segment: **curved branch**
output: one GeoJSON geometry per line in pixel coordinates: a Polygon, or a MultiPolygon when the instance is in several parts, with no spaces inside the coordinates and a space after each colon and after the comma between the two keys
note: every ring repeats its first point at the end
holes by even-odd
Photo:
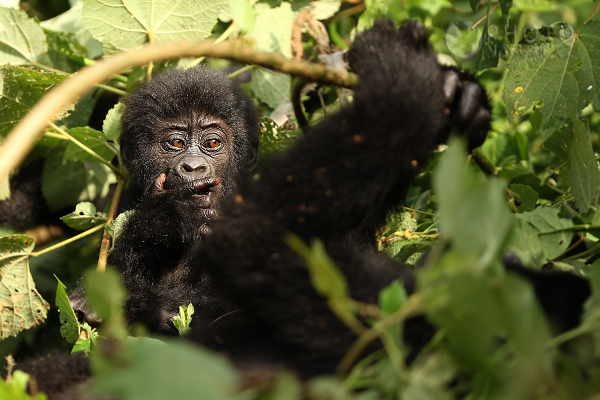
{"type": "Polygon", "coordinates": [[[75,101],[80,96],[92,89],[99,83],[106,82],[125,68],[142,65],[152,62],[184,57],[198,57],[202,56],[227,59],[265,67],[293,75],[302,76],[314,81],[338,86],[349,87],[356,85],[358,81],[356,75],[348,73],[341,73],[330,70],[321,65],[289,60],[280,55],[238,47],[228,42],[215,45],[213,41],[204,41],[200,43],[180,42],[148,46],[109,58],[83,69],[72,78],[68,79],[49,92],[35,105],[31,111],[10,133],[0,148],[0,176],[15,168],[24,160],[45,127],[64,106],[75,101]]]}

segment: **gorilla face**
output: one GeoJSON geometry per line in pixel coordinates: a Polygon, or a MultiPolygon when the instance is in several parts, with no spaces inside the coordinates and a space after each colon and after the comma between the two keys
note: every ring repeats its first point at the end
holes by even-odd
{"type": "Polygon", "coordinates": [[[210,177],[217,178],[221,183],[212,190],[219,191],[219,197],[230,195],[235,189],[235,179],[254,167],[256,159],[259,139],[257,118],[254,103],[222,73],[205,68],[195,68],[186,70],[171,70],[157,76],[126,98],[127,109],[123,117],[123,127],[121,135],[121,157],[137,184],[146,194],[155,189],[158,177],[164,173],[166,177],[159,186],[165,190],[171,190],[190,184],[196,180],[210,177]]]}
{"type": "MultiPolygon", "coordinates": [[[[164,121],[157,129],[154,145],[155,158],[166,177],[163,187],[167,190],[172,190],[190,184],[200,179],[212,177],[218,178],[220,182],[226,181],[228,173],[227,169],[232,159],[232,140],[229,126],[222,120],[215,117],[202,115],[164,121]]],[[[217,198],[222,185],[216,185],[207,189],[217,198]]]]}

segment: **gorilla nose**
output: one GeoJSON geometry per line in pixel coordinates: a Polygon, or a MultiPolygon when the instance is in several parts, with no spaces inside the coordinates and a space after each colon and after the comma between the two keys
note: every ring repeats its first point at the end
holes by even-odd
{"type": "Polygon", "coordinates": [[[191,157],[186,157],[179,162],[176,168],[177,172],[180,176],[184,177],[190,180],[193,180],[209,176],[211,176],[211,171],[210,164],[204,160],[199,158],[191,157]]]}
{"type": "Polygon", "coordinates": [[[190,173],[195,172],[200,172],[207,168],[206,167],[205,165],[200,165],[196,166],[190,165],[187,163],[182,165],[181,166],[181,170],[182,168],[184,172],[190,173]]]}

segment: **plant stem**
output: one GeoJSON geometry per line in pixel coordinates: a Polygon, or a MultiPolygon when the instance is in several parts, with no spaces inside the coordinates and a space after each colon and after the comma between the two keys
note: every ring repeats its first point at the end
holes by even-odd
{"type": "MultiPolygon", "coordinates": [[[[235,20],[232,20],[231,24],[230,25],[214,42],[215,45],[220,43],[227,39],[233,32],[234,31],[237,24],[235,20]]],[[[204,60],[207,57],[203,56],[196,59],[192,62],[190,63],[186,69],[195,67],[196,66],[204,60]]]]}
{"type": "Polygon", "coordinates": [[[248,70],[250,70],[255,66],[251,65],[246,65],[246,66],[235,71],[230,74],[229,73],[229,78],[232,79],[244,72],[248,70]]]}
{"type": "Polygon", "coordinates": [[[111,169],[117,176],[122,177],[123,175],[121,171],[95,152],[88,147],[83,144],[69,134],[67,132],[56,125],[50,121],[49,125],[63,135],[69,140],[75,144],[83,150],[111,169]]]}
{"type": "Polygon", "coordinates": [[[33,252],[29,253],[29,257],[36,257],[46,253],[73,242],[100,230],[104,228],[106,224],[101,224],[73,237],[42,250],[37,252],[33,252]]]}
{"type": "MultiPolygon", "coordinates": [[[[53,68],[40,63],[35,63],[31,64],[37,68],[48,71],[51,71],[59,74],[72,76],[74,75],[65,71],[53,68]]],[[[116,93],[123,96],[127,94],[127,93],[120,90],[107,85],[97,83],[96,87],[105,89],[116,93]]],[[[112,77],[125,83],[127,82],[127,77],[120,75],[116,75],[112,77]]],[[[94,65],[92,64],[86,64],[84,65],[94,65]]]]}
{"type": "Polygon", "coordinates": [[[413,294],[408,299],[406,304],[403,308],[381,320],[374,326],[363,333],[359,337],[344,356],[336,369],[336,375],[339,379],[345,376],[367,345],[381,335],[385,333],[388,328],[405,320],[421,312],[423,308],[424,301],[422,295],[418,294],[413,294]]]}
{"type": "Polygon", "coordinates": [[[204,56],[227,59],[260,66],[297,76],[303,76],[316,82],[345,87],[355,86],[358,82],[357,75],[329,70],[322,65],[309,63],[304,61],[291,61],[280,55],[239,47],[227,42],[214,45],[212,41],[204,41],[200,43],[181,42],[177,43],[167,43],[144,47],[107,58],[89,67],[83,69],[71,78],[64,81],[45,95],[6,137],[0,149],[0,177],[15,168],[22,162],[33,146],[43,130],[67,104],[74,102],[77,98],[95,87],[97,83],[105,82],[124,69],[147,64],[151,61],[163,61],[175,58],[204,56]]]}
{"type": "Polygon", "coordinates": [[[597,326],[588,326],[585,324],[578,327],[568,331],[560,335],[553,338],[547,342],[546,347],[550,349],[554,348],[576,337],[587,333],[597,328],[597,326]]]}
{"type": "Polygon", "coordinates": [[[127,92],[117,88],[112,87],[112,86],[101,84],[96,84],[97,87],[116,94],[122,96],[128,95],[127,94],[127,92]]]}
{"type": "MultiPolygon", "coordinates": [[[[110,208],[108,217],[106,222],[106,226],[115,219],[117,215],[118,209],[119,204],[127,178],[125,177],[126,173],[123,173],[121,178],[119,178],[112,200],[111,208],[110,208]]],[[[97,271],[104,272],[106,268],[108,255],[108,251],[110,248],[111,241],[109,235],[105,230],[101,244],[99,258],[97,266],[97,271]]]]}
{"type": "Polygon", "coordinates": [[[575,225],[567,227],[559,228],[551,231],[539,232],[537,236],[542,235],[560,232],[567,231],[587,231],[596,229],[600,229],[600,225],[586,224],[582,224],[580,225],[575,225]]]}
{"type": "Polygon", "coordinates": [[[487,158],[483,152],[480,148],[475,148],[472,152],[472,158],[483,172],[488,176],[494,176],[498,174],[498,170],[487,158]]]}

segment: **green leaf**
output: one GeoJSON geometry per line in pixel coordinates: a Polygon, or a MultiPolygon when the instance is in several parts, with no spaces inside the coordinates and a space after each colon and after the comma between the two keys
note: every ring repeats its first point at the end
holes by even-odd
{"type": "Polygon", "coordinates": [[[341,0],[318,0],[314,1],[311,1],[307,7],[303,7],[311,11],[315,18],[320,21],[325,20],[331,17],[337,13],[341,6],[341,0]]]}
{"type": "Polygon", "coordinates": [[[592,145],[589,128],[586,124],[576,117],[570,119],[569,127],[572,133],[568,141],[565,143],[568,156],[569,166],[568,178],[574,197],[575,202],[581,214],[587,213],[591,207],[595,207],[598,203],[598,196],[600,188],[600,173],[592,145]]]}
{"type": "Polygon", "coordinates": [[[125,104],[122,102],[120,102],[113,107],[113,108],[109,110],[103,122],[103,133],[106,138],[118,144],[122,128],[122,124],[121,122],[122,116],[126,108],[125,104]]]}
{"type": "Polygon", "coordinates": [[[0,378],[0,399],[7,400],[47,400],[47,396],[43,393],[39,393],[34,396],[30,396],[27,391],[30,376],[26,373],[20,370],[15,370],[11,377],[10,383],[6,383],[5,380],[0,378]]]}
{"type": "MultiPolygon", "coordinates": [[[[541,207],[530,212],[526,212],[516,215],[516,217],[529,224],[539,232],[546,232],[573,225],[572,221],[567,219],[559,218],[559,210],[548,207],[541,207]]],[[[553,259],[557,257],[565,251],[570,243],[572,232],[558,232],[556,233],[540,235],[538,237],[542,245],[545,259],[553,259]]]]}
{"type": "Polygon", "coordinates": [[[184,335],[190,331],[190,325],[192,321],[192,316],[194,313],[194,308],[191,302],[188,306],[179,306],[179,310],[178,314],[172,318],[173,325],[178,329],[179,335],[184,335]]]}
{"type": "Polygon", "coordinates": [[[457,369],[455,364],[448,353],[437,352],[429,355],[421,362],[416,365],[412,366],[408,383],[401,394],[401,399],[416,400],[450,400],[454,398],[447,389],[452,380],[457,376],[457,369]]]}
{"type": "Polygon", "coordinates": [[[74,105],[73,110],[67,116],[60,119],[60,124],[68,129],[78,127],[86,126],[88,123],[95,105],[94,96],[95,92],[91,91],[84,96],[80,98],[78,102],[74,105]]]}
{"type": "Polygon", "coordinates": [[[47,65],[59,70],[71,73],[75,72],[82,68],[85,64],[84,59],[87,55],[87,49],[79,43],[75,34],[71,32],[56,32],[49,30],[45,30],[45,33],[48,45],[48,53],[47,51],[48,62],[43,63],[47,65]]]}
{"type": "MultiPolygon", "coordinates": [[[[0,136],[4,135],[10,131],[31,109],[39,100],[48,91],[68,77],[68,75],[63,75],[51,72],[42,72],[17,66],[3,65],[0,69],[0,136]]],[[[55,117],[60,118],[67,112],[66,108],[55,117]]],[[[71,104],[68,109],[73,109],[71,104]]]]}
{"type": "Polygon", "coordinates": [[[290,96],[291,84],[291,78],[286,74],[280,72],[276,72],[262,68],[258,67],[252,69],[252,74],[251,89],[258,99],[267,104],[270,108],[275,109],[283,102],[288,100],[290,96]]]}
{"type": "Polygon", "coordinates": [[[95,378],[94,387],[100,392],[120,398],[131,400],[170,399],[191,399],[198,398],[216,400],[232,400],[239,399],[238,388],[239,380],[235,369],[224,357],[197,346],[179,341],[168,342],[168,346],[157,340],[137,337],[135,341],[128,341],[129,345],[116,361],[107,365],[99,352],[92,354],[92,368],[95,378]]]}
{"type": "Polygon", "coordinates": [[[97,163],[86,163],[79,161],[63,160],[65,147],[60,146],[52,149],[44,165],[42,176],[42,190],[45,198],[51,210],[56,210],[67,207],[71,207],[80,202],[107,196],[110,184],[116,183],[116,176],[107,166],[97,163]]]}
{"type": "Polygon", "coordinates": [[[555,28],[554,33],[556,37],[549,38],[546,43],[540,41],[533,45],[524,47],[516,51],[508,65],[509,70],[506,80],[505,99],[509,121],[518,113],[526,112],[536,104],[541,108],[542,121],[539,130],[543,140],[568,121],[569,107],[573,107],[574,111],[578,113],[591,103],[596,110],[600,109],[600,101],[598,95],[600,83],[600,71],[595,67],[600,61],[600,22],[591,20],[576,36],[566,24],[555,28]]]}
{"type": "Polygon", "coordinates": [[[94,204],[90,202],[82,202],[76,205],[75,211],[60,218],[66,225],[72,228],[80,230],[86,230],[98,225],[105,223],[106,219],[106,215],[96,212],[96,208],[94,204]]]}
{"type": "Polygon", "coordinates": [[[60,330],[62,338],[63,337],[70,343],[74,343],[79,339],[80,331],[80,325],[68,298],[66,291],[66,287],[55,274],[54,276],[58,282],[56,293],[55,304],[59,309],[59,315],[61,327],[60,330]]]}
{"type": "Polygon", "coordinates": [[[537,201],[539,197],[538,193],[529,186],[521,184],[513,184],[509,186],[509,189],[518,195],[522,203],[517,207],[518,212],[532,211],[535,209],[537,201]]]}
{"type": "Polygon", "coordinates": [[[27,235],[12,235],[10,236],[0,237],[0,273],[2,285],[0,287],[0,338],[4,339],[10,336],[15,336],[21,331],[38,325],[45,320],[50,306],[37,291],[29,267],[29,254],[35,246],[35,240],[27,235]]]}
{"type": "Polygon", "coordinates": [[[70,9],[58,16],[42,22],[40,24],[43,28],[59,32],[66,31],[74,33],[78,42],[86,48],[86,57],[92,59],[99,58],[103,53],[102,43],[93,38],[90,32],[87,30],[82,21],[82,11],[83,5],[80,1],[70,9]]]}
{"type": "Polygon", "coordinates": [[[119,274],[116,270],[110,268],[103,272],[93,271],[84,276],[84,283],[85,291],[91,311],[95,312],[104,322],[112,318],[121,319],[121,309],[126,297],[126,292],[119,274]]]}
{"type": "Polygon", "coordinates": [[[89,326],[87,322],[82,323],[84,324],[79,324],[80,329],[84,331],[85,333],[79,336],[74,345],[70,353],[84,352],[87,354],[91,353],[92,346],[97,338],[99,334],[94,329],[89,326]]]}
{"type": "Polygon", "coordinates": [[[260,122],[261,136],[260,134],[259,157],[259,162],[267,155],[272,152],[282,150],[289,147],[298,137],[298,131],[291,131],[285,126],[279,126],[271,119],[267,117],[261,117],[260,122]]]}
{"type": "Polygon", "coordinates": [[[382,290],[379,294],[379,308],[389,314],[393,313],[401,309],[406,302],[407,296],[405,289],[403,285],[400,281],[396,280],[387,287],[382,290]]]}
{"type": "Polygon", "coordinates": [[[317,240],[313,241],[310,248],[297,236],[290,233],[285,240],[289,247],[304,259],[309,270],[313,286],[319,294],[326,297],[331,300],[345,299],[348,295],[348,290],[346,278],[344,276],[327,253],[322,243],[317,240]]]}
{"type": "MultiPolygon", "coordinates": [[[[90,149],[107,161],[110,162],[116,154],[114,147],[107,143],[107,139],[103,133],[89,127],[81,127],[70,129],[68,132],[71,136],[90,149]]],[[[81,161],[89,161],[98,162],[98,160],[73,142],[69,141],[64,154],[64,160],[81,161]]]]}
{"type": "MultiPolygon", "coordinates": [[[[291,59],[291,32],[293,20],[293,12],[290,3],[283,3],[278,7],[265,9],[257,15],[254,28],[249,34],[255,39],[257,49],[282,55],[291,59]]],[[[261,68],[254,68],[252,71],[252,79],[251,88],[253,93],[262,101],[267,104],[270,108],[274,109],[282,103],[285,99],[289,99],[291,87],[291,80],[289,76],[285,74],[261,68]]]]}
{"type": "Polygon", "coordinates": [[[124,3],[120,0],[83,0],[83,22],[94,37],[104,43],[105,53],[121,51],[138,47],[149,42],[151,35],[157,43],[180,41],[198,42],[208,37],[217,21],[218,14],[228,6],[227,0],[182,0],[175,2],[170,2],[159,0],[152,0],[146,1],[140,0],[124,3]]]}
{"type": "Polygon", "coordinates": [[[127,223],[131,217],[135,212],[135,210],[129,210],[120,214],[112,221],[107,225],[106,230],[108,234],[112,239],[112,247],[120,240],[125,229],[127,223]]]}
{"type": "Polygon", "coordinates": [[[252,4],[247,0],[231,0],[231,13],[234,19],[239,25],[242,31],[246,32],[250,31],[254,28],[256,20],[256,13],[252,4]]]}
{"type": "Polygon", "coordinates": [[[541,267],[545,262],[542,244],[538,235],[539,231],[526,221],[517,218],[516,225],[510,242],[508,245],[507,249],[514,252],[520,259],[523,264],[524,265],[537,268],[541,267]]]}
{"type": "Polygon", "coordinates": [[[480,258],[481,266],[486,265],[497,256],[506,242],[514,222],[509,211],[504,193],[504,184],[498,180],[491,180],[481,184],[467,168],[465,145],[454,137],[450,142],[449,147],[441,157],[437,170],[433,178],[434,189],[439,201],[439,211],[440,231],[455,247],[459,252],[465,255],[475,255],[480,258]]]}
{"type": "Polygon", "coordinates": [[[282,55],[287,58],[291,58],[291,31],[294,15],[290,3],[282,3],[279,7],[264,9],[257,15],[255,27],[250,34],[255,40],[257,49],[282,55]]]}
{"type": "Polygon", "coordinates": [[[8,8],[0,7],[0,40],[0,64],[12,63],[17,65],[30,64],[35,63],[42,54],[46,53],[47,49],[46,38],[42,29],[35,20],[29,18],[23,10],[17,10],[8,8]]]}
{"type": "Polygon", "coordinates": [[[480,270],[475,259],[450,250],[436,264],[425,269],[419,275],[419,286],[424,293],[427,318],[444,331],[450,352],[455,360],[469,373],[474,374],[474,398],[527,398],[524,394],[539,379],[539,375],[526,373],[534,368],[541,373],[549,373],[551,362],[550,354],[545,346],[549,336],[545,319],[530,284],[516,274],[506,273],[499,268],[480,270]],[[509,372],[512,379],[501,379],[509,372]],[[481,390],[488,395],[482,396],[481,390]]]}

